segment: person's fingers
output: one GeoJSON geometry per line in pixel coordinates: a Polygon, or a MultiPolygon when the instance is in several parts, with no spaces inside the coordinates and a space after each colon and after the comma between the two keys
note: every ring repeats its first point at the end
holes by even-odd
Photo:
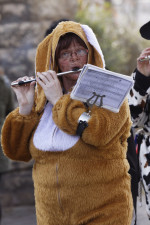
{"type": "Polygon", "coordinates": [[[45,85],[48,80],[44,73],[39,73],[38,71],[37,75],[37,79],[40,80],[40,84],[42,81],[45,85]]]}
{"type": "Polygon", "coordinates": [[[150,48],[146,48],[148,49],[143,50],[141,54],[139,55],[141,56],[145,56],[145,57],[150,55],[150,48]]]}
{"type": "Polygon", "coordinates": [[[39,84],[43,84],[41,83],[42,81],[45,85],[55,80],[56,79],[55,76],[56,73],[53,71],[46,71],[48,72],[43,72],[41,73],[37,72],[37,78],[39,78],[38,81],[39,84]]]}
{"type": "Polygon", "coordinates": [[[56,79],[57,77],[57,75],[55,71],[50,70],[48,71],[39,73],[38,71],[37,74],[37,75],[41,80],[46,81],[46,80],[51,81],[52,79],[56,79]]]}
{"type": "Polygon", "coordinates": [[[54,80],[57,79],[57,75],[56,72],[52,70],[48,70],[47,72],[49,76],[50,75],[54,80]]]}

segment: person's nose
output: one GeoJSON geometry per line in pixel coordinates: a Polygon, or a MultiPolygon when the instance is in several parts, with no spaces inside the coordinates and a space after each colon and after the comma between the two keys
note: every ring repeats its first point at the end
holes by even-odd
{"type": "Polygon", "coordinates": [[[76,52],[72,52],[70,58],[72,60],[77,60],[78,58],[77,53],[76,52]]]}

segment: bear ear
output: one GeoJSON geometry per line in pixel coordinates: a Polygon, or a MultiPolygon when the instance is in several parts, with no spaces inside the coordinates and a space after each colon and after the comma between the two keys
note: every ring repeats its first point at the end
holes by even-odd
{"type": "Polygon", "coordinates": [[[148,22],[141,27],[140,30],[139,30],[142,37],[148,40],[150,40],[150,21],[148,22]]]}

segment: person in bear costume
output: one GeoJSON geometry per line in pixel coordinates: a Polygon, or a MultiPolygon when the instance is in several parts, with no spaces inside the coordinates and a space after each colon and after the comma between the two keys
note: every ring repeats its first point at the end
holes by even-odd
{"type": "MultiPolygon", "coordinates": [[[[81,224],[96,225],[130,225],[132,220],[133,206],[131,191],[131,179],[129,173],[129,165],[126,158],[127,148],[127,139],[130,135],[131,121],[130,116],[130,112],[127,98],[123,103],[118,114],[111,111],[94,105],[90,110],[90,114],[87,124],[79,135],[77,133],[79,126],[78,120],[84,113],[89,112],[87,105],[80,101],[71,99],[70,92],[78,78],[79,72],[72,74],[63,75],[60,80],[56,73],[82,68],[86,63],[105,68],[105,62],[102,52],[95,35],[90,27],[73,21],[60,22],[55,29],[38,45],[36,57],[36,87],[35,81],[30,84],[13,87],[20,106],[8,115],[3,126],[1,140],[2,138],[2,145],[5,155],[14,160],[25,161],[34,160],[33,171],[33,175],[35,199],[37,222],[38,225],[77,225],[81,224]]],[[[30,79],[29,77],[18,78],[18,81],[30,79]]]]}

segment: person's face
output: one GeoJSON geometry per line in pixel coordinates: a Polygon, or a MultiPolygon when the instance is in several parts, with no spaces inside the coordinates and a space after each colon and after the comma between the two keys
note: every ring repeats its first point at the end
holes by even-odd
{"type": "MultiPolygon", "coordinates": [[[[70,71],[71,71],[78,68],[79,69],[80,69],[85,65],[83,64],[87,64],[88,56],[88,50],[82,46],[77,42],[75,40],[73,41],[72,41],[70,46],[66,49],[61,50],[59,55],[60,55],[59,59],[58,60],[58,65],[61,72],[70,71]]],[[[68,80],[76,82],[78,78],[79,74],[79,72],[71,74],[63,75],[63,83],[65,78],[65,82],[70,81],[68,80]]]]}

